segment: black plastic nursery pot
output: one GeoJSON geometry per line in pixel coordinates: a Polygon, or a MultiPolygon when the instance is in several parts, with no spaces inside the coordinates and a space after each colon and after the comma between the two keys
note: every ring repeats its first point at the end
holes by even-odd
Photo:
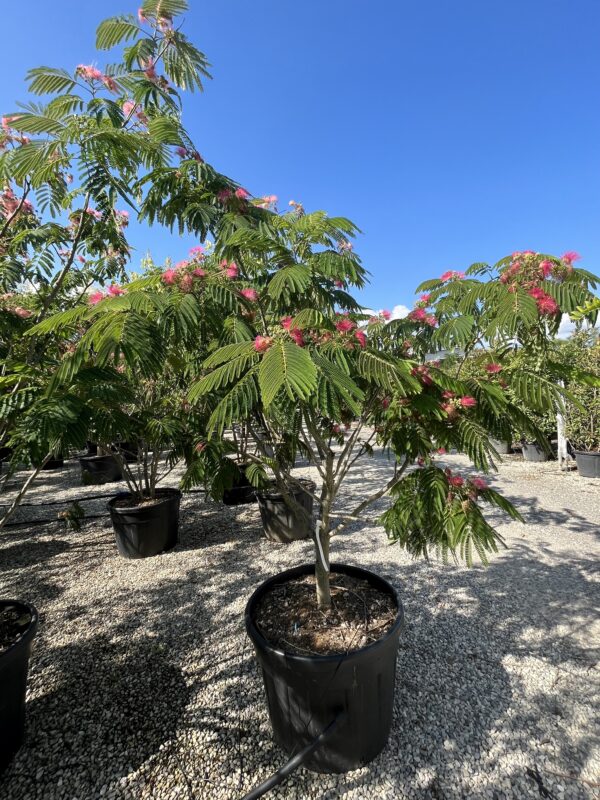
{"type": "Polygon", "coordinates": [[[90,456],[80,457],[79,461],[81,469],[82,485],[88,485],[102,484],[123,480],[121,466],[113,455],[88,455],[90,456]]]}
{"type": "Polygon", "coordinates": [[[574,451],[579,475],[583,477],[592,478],[600,478],[600,451],[574,451]]]}
{"type": "MultiPolygon", "coordinates": [[[[294,513],[285,502],[283,496],[273,483],[273,489],[257,491],[257,496],[262,522],[266,537],[273,542],[288,543],[295,540],[308,538],[312,533],[311,526],[307,520],[294,513]]],[[[300,480],[308,491],[296,486],[290,488],[289,493],[308,513],[311,519],[313,510],[313,497],[309,492],[315,493],[315,483],[308,480],[300,480]]]]}
{"type": "Polygon", "coordinates": [[[0,600],[0,616],[13,610],[19,622],[20,633],[15,642],[6,649],[0,652],[0,773],[6,768],[23,743],[25,735],[25,700],[28,669],[32,642],[38,626],[38,615],[36,609],[31,605],[20,601],[0,600]]]}
{"type": "Polygon", "coordinates": [[[263,596],[273,587],[303,575],[314,574],[314,565],[304,565],[282,572],[263,583],[251,596],[245,611],[246,630],[254,645],[258,662],[263,676],[269,714],[276,743],[288,754],[295,754],[308,745],[338,716],[339,722],[326,742],[314,752],[303,765],[311,771],[326,773],[340,773],[361,767],[374,759],[387,743],[392,721],[397,650],[404,619],[403,608],[395,590],[386,580],[364,569],[346,565],[332,564],[331,571],[352,576],[366,581],[379,590],[392,596],[399,612],[393,627],[378,641],[359,649],[340,655],[300,655],[287,653],[271,645],[263,636],[254,621],[256,609],[263,596]]]}
{"type": "Polygon", "coordinates": [[[236,475],[234,482],[231,488],[224,490],[223,499],[224,504],[230,506],[253,503],[256,501],[256,491],[247,477],[245,471],[249,465],[245,464],[238,465],[239,474],[236,475]]]}
{"type": "Polygon", "coordinates": [[[62,454],[55,457],[51,457],[41,468],[42,471],[46,471],[63,468],[64,464],[64,459],[62,454]]]}
{"type": "Polygon", "coordinates": [[[131,501],[131,505],[123,506],[122,501],[131,499],[131,494],[127,492],[120,493],[109,501],[108,506],[115,534],[118,551],[124,557],[132,559],[151,557],[171,549],[178,543],[179,512],[181,493],[178,489],[170,488],[157,489],[155,501],[148,501],[140,505],[131,501]]]}
{"type": "Polygon", "coordinates": [[[136,463],[138,456],[138,445],[134,442],[115,442],[112,447],[113,451],[119,452],[121,456],[126,463],[136,463]]]}
{"type": "Polygon", "coordinates": [[[548,461],[548,455],[546,451],[536,443],[523,443],[522,448],[523,456],[526,461],[533,462],[543,462],[548,461]]]}
{"type": "Polygon", "coordinates": [[[491,443],[497,452],[501,455],[506,455],[512,453],[512,446],[511,442],[507,441],[503,441],[494,439],[491,439],[491,443]]]}

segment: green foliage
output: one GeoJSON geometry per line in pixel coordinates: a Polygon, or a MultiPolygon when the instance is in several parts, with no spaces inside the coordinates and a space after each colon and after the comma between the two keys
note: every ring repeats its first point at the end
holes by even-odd
{"type": "Polygon", "coordinates": [[[562,344],[561,354],[573,368],[566,383],[573,400],[567,403],[566,414],[566,434],[575,450],[588,451],[600,451],[600,340],[595,332],[581,332],[562,344]]]}

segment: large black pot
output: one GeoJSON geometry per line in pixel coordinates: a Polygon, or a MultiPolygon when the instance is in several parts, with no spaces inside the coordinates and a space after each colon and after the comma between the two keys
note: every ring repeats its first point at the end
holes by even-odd
{"type": "Polygon", "coordinates": [[[314,565],[304,565],[286,571],[264,582],[252,595],[247,605],[245,615],[246,630],[253,643],[263,676],[269,713],[276,743],[289,754],[296,753],[306,746],[342,712],[343,716],[328,740],[303,765],[316,772],[339,773],[362,767],[376,757],[386,744],[391,726],[395,685],[395,672],[398,643],[404,617],[402,605],[393,587],[381,577],[363,569],[346,565],[332,564],[332,572],[346,574],[365,580],[378,589],[392,596],[399,610],[394,626],[377,642],[342,655],[318,656],[289,654],[272,646],[263,636],[254,621],[255,611],[260,600],[272,587],[306,574],[314,574],[314,565]]]}
{"type": "Polygon", "coordinates": [[[38,615],[36,609],[31,605],[20,601],[0,600],[0,612],[9,607],[14,607],[20,616],[29,617],[29,622],[25,621],[20,638],[6,650],[0,653],[0,773],[4,770],[23,743],[25,732],[25,702],[27,675],[32,642],[38,626],[38,615]]]}
{"type": "Polygon", "coordinates": [[[600,478],[600,451],[593,452],[575,451],[574,450],[579,474],[583,477],[592,478],[600,478]]]}
{"type": "Polygon", "coordinates": [[[138,445],[134,442],[115,442],[112,446],[113,452],[119,452],[121,456],[126,463],[135,463],[138,459],[138,445]]]}
{"type": "Polygon", "coordinates": [[[232,487],[224,490],[223,499],[224,504],[230,506],[245,504],[254,503],[256,499],[256,491],[248,479],[245,471],[248,465],[247,464],[237,465],[238,471],[234,478],[232,487]]]}
{"type": "Polygon", "coordinates": [[[121,466],[113,455],[92,455],[79,458],[81,470],[82,484],[87,485],[103,484],[123,480],[121,466]]]}
{"type": "Polygon", "coordinates": [[[181,493],[178,489],[164,488],[156,490],[156,502],[139,505],[117,506],[116,502],[132,498],[130,493],[124,492],[117,495],[109,501],[108,505],[115,534],[118,551],[123,556],[130,559],[150,557],[172,549],[178,543],[178,528],[181,493]]]}
{"type": "Polygon", "coordinates": [[[541,446],[536,443],[523,443],[522,448],[523,456],[526,461],[533,462],[543,462],[548,461],[548,454],[541,446]]]}
{"type": "Polygon", "coordinates": [[[47,471],[51,470],[60,469],[64,466],[64,459],[62,454],[51,457],[41,468],[42,471],[47,471]]]}
{"type": "MultiPolygon", "coordinates": [[[[282,495],[273,483],[273,488],[265,491],[258,491],[257,496],[262,522],[266,537],[273,542],[287,543],[296,540],[308,538],[312,533],[312,525],[300,515],[296,515],[287,505],[282,495]]],[[[311,518],[313,510],[313,496],[308,492],[315,492],[315,483],[306,479],[300,482],[306,486],[307,491],[295,486],[289,489],[289,494],[294,497],[295,501],[306,510],[311,518]]]]}

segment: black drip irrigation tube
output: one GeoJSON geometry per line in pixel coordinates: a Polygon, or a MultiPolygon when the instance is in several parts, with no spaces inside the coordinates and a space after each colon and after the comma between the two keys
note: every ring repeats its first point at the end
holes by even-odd
{"type": "MultiPolygon", "coordinates": [[[[115,497],[115,492],[96,495],[91,495],[69,498],[57,501],[51,501],[40,503],[23,503],[19,505],[19,509],[26,507],[33,508],[43,508],[47,506],[59,505],[68,506],[75,502],[80,503],[95,500],[115,497]]],[[[26,527],[33,525],[47,525],[62,521],[57,517],[5,523],[4,528],[26,527]]],[[[101,514],[89,515],[84,516],[81,521],[82,523],[93,520],[103,518],[109,516],[108,511],[101,514]]],[[[185,492],[186,495],[191,494],[205,494],[207,490],[201,489],[192,489],[185,492]]],[[[8,503],[0,504],[0,508],[4,508],[8,507],[8,503]]]]}
{"type": "Polygon", "coordinates": [[[337,726],[345,716],[345,711],[340,711],[336,716],[308,745],[295,755],[290,758],[286,763],[261,784],[253,789],[240,800],[256,800],[264,795],[272,789],[280,784],[285,780],[308,759],[308,757],[326,742],[337,726]]]}

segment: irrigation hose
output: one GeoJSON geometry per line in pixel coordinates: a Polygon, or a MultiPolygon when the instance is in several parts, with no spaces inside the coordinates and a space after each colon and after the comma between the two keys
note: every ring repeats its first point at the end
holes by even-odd
{"type": "Polygon", "coordinates": [[[242,800],[256,800],[264,795],[269,791],[283,782],[292,773],[305,762],[312,753],[325,743],[339,723],[345,716],[345,711],[340,711],[328,726],[324,729],[302,750],[291,758],[279,769],[266,780],[243,797],[242,800]]]}

